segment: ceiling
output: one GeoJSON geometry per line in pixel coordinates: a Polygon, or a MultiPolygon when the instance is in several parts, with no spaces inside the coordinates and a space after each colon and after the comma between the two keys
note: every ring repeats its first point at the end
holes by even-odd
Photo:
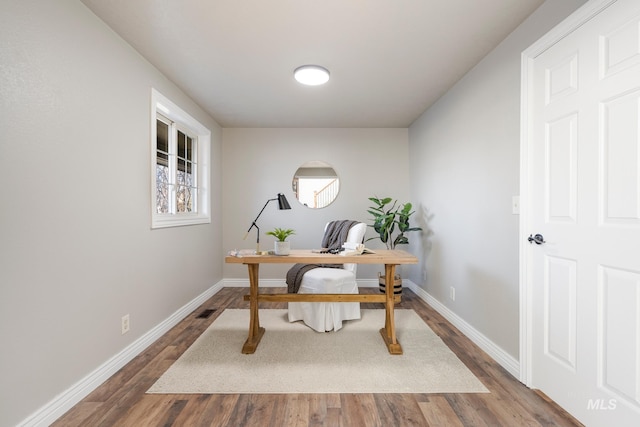
{"type": "Polygon", "coordinates": [[[542,0],[182,0],[81,0],[101,19],[202,107],[223,127],[348,127],[352,128],[407,127],[498,44],[544,1],[542,0]],[[293,79],[293,70],[303,64],[317,64],[330,69],[331,79],[325,86],[309,87],[301,85],[293,79]]]}

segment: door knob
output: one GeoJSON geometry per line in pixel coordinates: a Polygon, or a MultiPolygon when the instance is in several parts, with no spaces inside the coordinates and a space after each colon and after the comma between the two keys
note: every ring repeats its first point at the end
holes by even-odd
{"type": "Polygon", "coordinates": [[[530,235],[528,238],[528,240],[530,244],[535,242],[538,245],[545,243],[543,236],[541,234],[537,234],[534,236],[530,234],[530,235]]]}

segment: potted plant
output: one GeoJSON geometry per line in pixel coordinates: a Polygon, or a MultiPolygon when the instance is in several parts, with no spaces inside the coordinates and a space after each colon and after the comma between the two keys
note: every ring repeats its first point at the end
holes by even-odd
{"type": "MultiPolygon", "coordinates": [[[[410,218],[413,213],[411,203],[398,204],[397,200],[388,197],[384,198],[371,197],[368,199],[376,205],[371,207],[367,210],[373,217],[374,223],[370,226],[376,231],[377,235],[366,240],[380,239],[386,245],[387,249],[392,250],[398,245],[410,243],[406,234],[412,231],[421,231],[421,227],[411,227],[409,221],[410,218]]],[[[402,278],[397,274],[394,279],[394,294],[400,294],[402,291],[402,278]]],[[[386,288],[386,279],[383,275],[379,273],[379,287],[381,292],[385,292],[386,288]]]]}
{"type": "Polygon", "coordinates": [[[274,251],[276,255],[289,255],[290,251],[290,242],[286,241],[289,236],[295,234],[295,232],[293,229],[274,228],[274,230],[266,232],[267,235],[275,236],[277,240],[274,244],[274,251]]]}

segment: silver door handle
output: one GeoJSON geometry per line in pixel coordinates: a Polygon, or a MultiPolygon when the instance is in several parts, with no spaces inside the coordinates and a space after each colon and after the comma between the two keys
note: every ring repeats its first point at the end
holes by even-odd
{"type": "Polygon", "coordinates": [[[541,234],[537,234],[534,236],[530,234],[530,235],[527,240],[528,240],[530,244],[535,242],[538,245],[545,243],[546,243],[543,236],[541,234]]]}

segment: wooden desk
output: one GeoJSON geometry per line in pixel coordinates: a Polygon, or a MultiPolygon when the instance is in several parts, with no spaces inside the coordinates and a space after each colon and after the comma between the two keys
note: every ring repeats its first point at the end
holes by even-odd
{"type": "Polygon", "coordinates": [[[384,303],[386,312],[385,325],[380,332],[390,354],[402,354],[402,348],[396,337],[394,315],[394,304],[401,301],[401,297],[393,294],[393,287],[396,265],[405,264],[417,264],[417,258],[405,251],[399,250],[376,250],[375,254],[348,256],[315,253],[310,250],[292,250],[290,255],[286,256],[264,255],[247,255],[240,257],[226,256],[225,263],[247,264],[250,284],[250,294],[245,299],[250,301],[250,320],[248,337],[242,349],[242,353],[247,354],[254,353],[265,331],[259,324],[258,305],[259,301],[296,302],[379,302],[384,303]],[[259,267],[260,263],[289,264],[299,263],[340,264],[348,263],[367,264],[385,264],[386,290],[385,295],[339,294],[259,294],[259,267]]]}

